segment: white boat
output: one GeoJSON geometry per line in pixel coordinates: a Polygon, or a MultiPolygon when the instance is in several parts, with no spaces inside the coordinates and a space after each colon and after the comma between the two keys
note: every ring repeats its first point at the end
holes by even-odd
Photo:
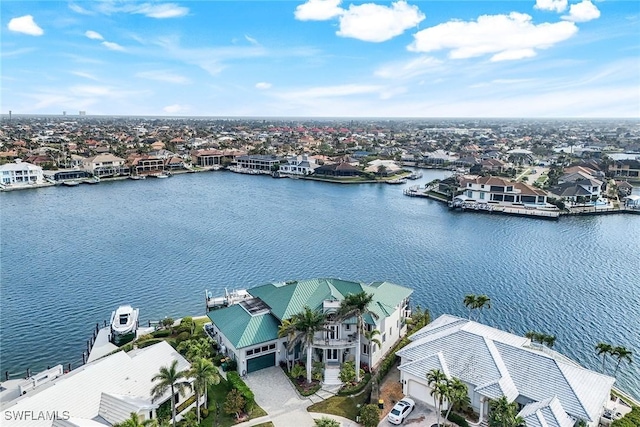
{"type": "Polygon", "coordinates": [[[146,179],[146,175],[131,175],[130,174],[129,179],[136,180],[141,180],[146,179]]]}
{"type": "Polygon", "coordinates": [[[135,338],[138,327],[138,318],[139,310],[133,308],[129,304],[117,307],[119,308],[112,312],[111,321],[111,341],[117,345],[122,345],[133,340],[135,338]]]}
{"type": "Polygon", "coordinates": [[[162,179],[167,178],[170,176],[168,175],[163,173],[161,174],[155,175],[156,178],[160,178],[162,179]]]}
{"type": "Polygon", "coordinates": [[[78,186],[80,184],[79,181],[72,180],[70,181],[64,181],[62,184],[66,186],[71,186],[69,187],[78,186]]]}

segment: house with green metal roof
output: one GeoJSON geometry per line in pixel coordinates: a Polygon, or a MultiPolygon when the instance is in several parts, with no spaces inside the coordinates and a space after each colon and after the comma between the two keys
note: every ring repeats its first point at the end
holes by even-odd
{"type": "Polygon", "coordinates": [[[321,311],[328,315],[326,331],[317,333],[312,348],[312,359],[325,364],[325,384],[338,383],[337,374],[340,364],[349,360],[356,360],[357,346],[360,342],[361,363],[376,367],[383,357],[406,332],[405,319],[410,316],[409,298],[414,290],[389,282],[374,282],[369,284],[332,278],[318,278],[305,280],[269,283],[248,289],[242,299],[230,301],[226,306],[210,311],[208,315],[212,322],[212,333],[228,356],[236,360],[239,372],[248,373],[284,362],[290,362],[303,359],[299,347],[290,352],[287,349],[287,337],[278,338],[278,329],[282,322],[301,312],[307,306],[313,310],[321,311]],[[357,338],[355,318],[339,321],[332,316],[338,309],[345,296],[363,292],[372,295],[372,303],[368,308],[378,316],[365,315],[366,331],[378,330],[375,337],[382,345],[372,343],[364,337],[357,338]]]}

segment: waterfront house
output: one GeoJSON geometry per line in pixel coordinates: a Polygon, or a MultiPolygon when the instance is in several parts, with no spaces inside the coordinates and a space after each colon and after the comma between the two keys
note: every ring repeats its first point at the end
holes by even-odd
{"type": "MultiPolygon", "coordinates": [[[[557,185],[550,188],[549,193],[554,196],[573,203],[581,203],[595,201],[601,196],[601,190],[604,182],[591,178],[581,178],[574,181],[570,181],[562,182],[557,185]]],[[[582,174],[572,174],[571,177],[580,177],[582,174]]]]}
{"type": "Polygon", "coordinates": [[[237,157],[246,153],[244,151],[234,150],[199,149],[191,152],[192,162],[195,165],[202,167],[207,167],[235,162],[237,157]]]}
{"type": "Polygon", "coordinates": [[[356,167],[346,162],[337,163],[325,164],[315,169],[315,175],[327,176],[342,177],[351,177],[360,175],[361,171],[356,167]]]}
{"type": "Polygon", "coordinates": [[[611,165],[609,167],[608,171],[611,176],[615,179],[623,179],[629,181],[640,181],[640,159],[629,159],[627,160],[622,160],[616,161],[611,165]]]}
{"type": "Polygon", "coordinates": [[[0,166],[0,183],[3,187],[10,186],[20,186],[36,184],[41,184],[44,182],[43,175],[43,169],[39,166],[34,165],[26,162],[22,162],[20,159],[16,159],[14,163],[8,163],[0,166]]]}
{"type": "Polygon", "coordinates": [[[147,155],[137,155],[130,160],[132,170],[134,170],[137,175],[144,175],[162,173],[165,171],[165,161],[163,158],[147,155]]]}
{"type": "Polygon", "coordinates": [[[237,166],[242,169],[245,169],[261,171],[272,171],[275,166],[279,165],[282,160],[281,158],[274,155],[244,155],[236,157],[237,166]]]}
{"type": "Polygon", "coordinates": [[[286,159],[285,163],[280,164],[279,169],[280,174],[298,175],[303,175],[301,176],[309,175],[313,173],[315,169],[319,167],[319,164],[313,159],[304,154],[304,155],[293,156],[286,159]]]}
{"type": "Polygon", "coordinates": [[[151,390],[155,384],[152,379],[163,366],[169,366],[174,360],[178,360],[177,371],[190,369],[190,363],[166,342],[162,341],[146,348],[133,350],[129,352],[120,351],[77,368],[10,401],[2,404],[2,421],[14,427],[102,427],[120,423],[129,418],[131,413],[135,412],[141,422],[151,419],[156,419],[158,407],[169,404],[171,398],[176,399],[176,407],[193,406],[184,403],[193,399],[193,390],[187,389],[184,397],[177,394],[172,397],[169,389],[159,400],[152,400],[151,390]],[[17,415],[28,413],[34,414],[49,413],[56,411],[57,419],[28,417],[18,420],[17,415]]]}
{"type": "Polygon", "coordinates": [[[238,303],[207,313],[213,324],[214,336],[232,359],[237,360],[239,372],[247,373],[277,365],[281,362],[305,360],[299,346],[290,353],[287,349],[287,337],[278,338],[278,329],[283,321],[302,311],[306,305],[313,310],[319,310],[328,315],[327,327],[330,331],[316,333],[311,351],[313,360],[323,362],[327,370],[356,357],[357,335],[355,319],[339,320],[334,316],[344,295],[364,292],[374,295],[369,309],[378,315],[378,320],[369,315],[364,317],[366,331],[378,330],[376,337],[382,344],[382,349],[365,338],[361,339],[361,362],[371,366],[377,366],[396,341],[406,333],[405,319],[409,316],[409,297],[413,291],[405,287],[388,282],[376,282],[367,284],[331,278],[322,278],[296,281],[271,283],[246,290],[250,295],[238,303]]]}
{"type": "Polygon", "coordinates": [[[584,368],[568,358],[546,347],[532,343],[530,339],[511,334],[476,322],[449,315],[444,315],[410,336],[411,343],[396,353],[402,359],[399,368],[404,393],[429,405],[433,404],[431,389],[426,378],[427,373],[434,369],[440,370],[449,378],[458,378],[467,385],[471,407],[479,414],[480,422],[488,417],[489,401],[506,396],[509,402],[516,402],[521,417],[535,422],[541,415],[547,424],[541,422],[527,425],[551,425],[569,427],[582,419],[590,427],[597,426],[609,397],[615,379],[584,368]]]}
{"type": "Polygon", "coordinates": [[[103,154],[99,154],[95,156],[84,159],[82,166],[84,170],[89,171],[93,176],[102,177],[124,175],[129,175],[129,168],[125,166],[125,161],[126,160],[109,153],[105,153],[103,154]]]}
{"type": "Polygon", "coordinates": [[[496,202],[500,204],[505,204],[546,205],[546,194],[543,190],[521,182],[514,182],[504,178],[489,176],[487,177],[465,178],[461,179],[459,190],[461,190],[467,201],[474,201],[480,203],[496,202]]]}
{"type": "Polygon", "coordinates": [[[382,167],[384,171],[382,175],[387,176],[392,175],[401,171],[402,169],[395,161],[391,160],[376,159],[368,163],[368,165],[365,169],[365,171],[378,175],[381,167],[382,167]]]}

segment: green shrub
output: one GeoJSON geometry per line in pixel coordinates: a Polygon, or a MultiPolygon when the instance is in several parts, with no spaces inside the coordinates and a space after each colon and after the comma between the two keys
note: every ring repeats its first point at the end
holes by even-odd
{"type": "Polygon", "coordinates": [[[145,341],[139,342],[138,347],[140,348],[144,348],[160,342],[164,340],[157,338],[152,338],[145,341]]]}
{"type": "Polygon", "coordinates": [[[322,418],[314,420],[315,426],[316,427],[340,427],[341,423],[328,417],[324,416],[322,418]]]}
{"type": "Polygon", "coordinates": [[[448,420],[456,424],[461,427],[469,427],[467,420],[463,417],[455,413],[451,412],[449,415],[448,420]]]}
{"type": "Polygon", "coordinates": [[[215,355],[214,355],[212,359],[213,362],[215,366],[220,366],[222,362],[222,359],[225,359],[225,356],[219,353],[215,355]]]}
{"type": "Polygon", "coordinates": [[[145,341],[155,338],[154,337],[152,334],[146,334],[141,336],[136,340],[139,342],[139,343],[145,341]]]}
{"type": "Polygon", "coordinates": [[[298,379],[305,376],[306,375],[306,371],[305,367],[299,364],[295,364],[292,368],[290,372],[290,374],[291,378],[298,379]]]}
{"type": "Polygon", "coordinates": [[[203,419],[207,417],[209,413],[209,410],[207,408],[203,407],[202,407],[200,411],[201,412],[201,416],[203,419]]]}
{"type": "Polygon", "coordinates": [[[380,410],[376,404],[369,404],[362,407],[360,414],[360,423],[365,427],[373,427],[377,426],[380,420],[380,410]]]}
{"type": "Polygon", "coordinates": [[[244,398],[245,404],[244,408],[246,413],[250,413],[254,407],[255,401],[255,397],[253,393],[240,377],[240,375],[235,371],[228,371],[227,374],[227,380],[232,388],[237,390],[242,396],[244,398]]]}
{"type": "Polygon", "coordinates": [[[371,375],[372,374],[368,373],[363,374],[360,382],[356,384],[351,386],[347,384],[342,388],[338,391],[337,395],[342,396],[359,394],[368,384],[371,379],[371,375]]]}
{"type": "Polygon", "coordinates": [[[176,338],[176,344],[178,344],[189,339],[190,337],[190,333],[186,332],[180,332],[176,338]]]}
{"type": "Polygon", "coordinates": [[[167,329],[162,329],[164,330],[159,330],[155,331],[150,335],[155,338],[165,338],[171,335],[171,331],[167,329]]]}
{"type": "Polygon", "coordinates": [[[640,426],[640,407],[635,406],[637,407],[633,407],[632,411],[627,414],[622,418],[614,421],[611,425],[611,427],[635,427],[640,426]]]}

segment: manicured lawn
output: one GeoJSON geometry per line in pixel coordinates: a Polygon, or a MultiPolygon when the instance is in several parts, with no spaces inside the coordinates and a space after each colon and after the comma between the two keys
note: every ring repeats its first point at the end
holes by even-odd
{"type": "MultiPolygon", "coordinates": [[[[231,391],[231,386],[227,381],[222,378],[219,384],[209,388],[208,398],[209,400],[209,413],[207,417],[201,420],[200,427],[210,427],[214,426],[221,427],[229,427],[236,424],[235,416],[224,413],[223,406],[228,393],[231,391]],[[219,413],[217,417],[217,423],[213,423],[216,417],[216,408],[219,408],[219,413]]],[[[260,407],[256,404],[250,416],[251,419],[254,419],[268,414],[260,407]]]]}
{"type": "Polygon", "coordinates": [[[369,396],[369,392],[365,392],[353,397],[345,396],[335,396],[323,401],[310,406],[308,409],[309,412],[316,412],[336,415],[344,417],[355,421],[357,416],[359,413],[359,409],[358,405],[363,406],[369,396]]]}
{"type": "Polygon", "coordinates": [[[203,327],[205,323],[209,323],[212,321],[207,317],[202,317],[204,318],[200,318],[194,319],[195,330],[193,335],[196,336],[201,332],[199,331],[203,331],[203,327]]]}

